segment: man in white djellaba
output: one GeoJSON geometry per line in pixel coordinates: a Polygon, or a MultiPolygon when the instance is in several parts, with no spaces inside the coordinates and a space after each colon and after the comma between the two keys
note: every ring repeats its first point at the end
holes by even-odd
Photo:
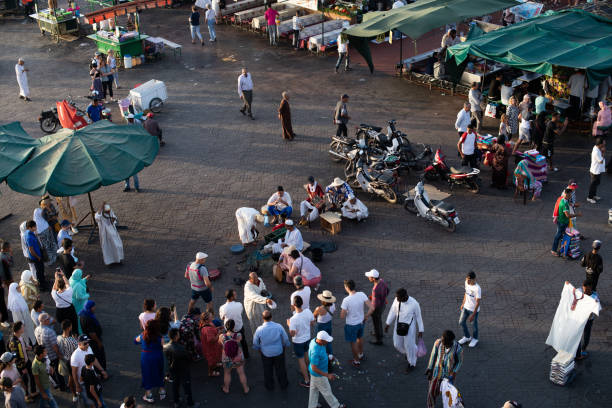
{"type": "MultiPolygon", "coordinates": [[[[416,342],[417,336],[417,327],[418,329],[418,337],[422,338],[424,330],[420,306],[416,300],[408,295],[406,289],[401,288],[396,291],[396,296],[389,311],[386,321],[385,332],[388,332],[389,327],[393,327],[393,339],[394,347],[402,354],[406,356],[408,363],[406,370],[408,373],[416,366],[417,358],[417,346],[416,342]],[[408,324],[407,334],[402,332],[402,326],[398,331],[398,323],[408,324]]],[[[404,331],[406,326],[403,326],[404,331]]]]}
{"type": "Polygon", "coordinates": [[[15,66],[16,76],[18,84],[20,89],[20,93],[19,97],[27,101],[31,101],[30,96],[30,92],[28,82],[27,72],[29,71],[25,66],[25,61],[21,58],[19,58],[17,63],[15,66]]]}
{"type": "Polygon", "coordinates": [[[245,245],[247,244],[254,243],[259,234],[256,228],[256,223],[264,223],[264,216],[255,209],[246,207],[241,207],[236,210],[235,214],[237,221],[239,234],[241,242],[245,245]]]}
{"type": "Polygon", "coordinates": [[[95,214],[95,219],[98,224],[100,241],[103,255],[104,264],[109,265],[117,263],[121,263],[124,258],[123,244],[116,227],[117,219],[109,204],[103,203],[102,209],[95,214]]]}

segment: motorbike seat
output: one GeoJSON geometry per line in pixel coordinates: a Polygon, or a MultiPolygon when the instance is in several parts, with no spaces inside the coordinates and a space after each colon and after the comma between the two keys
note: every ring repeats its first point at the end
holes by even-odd
{"type": "Polygon", "coordinates": [[[429,200],[432,205],[432,206],[445,212],[448,212],[454,210],[454,206],[451,204],[438,200],[429,200]]]}
{"type": "Polygon", "coordinates": [[[362,123],[360,126],[362,128],[366,128],[371,129],[377,132],[381,132],[382,130],[382,128],[380,127],[374,126],[367,124],[362,123]]]}
{"type": "Polygon", "coordinates": [[[471,170],[471,168],[462,166],[458,169],[457,169],[452,166],[450,168],[452,174],[462,174],[469,173],[471,170]]]}

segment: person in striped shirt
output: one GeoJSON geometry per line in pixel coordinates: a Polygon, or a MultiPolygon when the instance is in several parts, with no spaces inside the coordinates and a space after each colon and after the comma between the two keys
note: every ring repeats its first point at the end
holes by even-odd
{"type": "Polygon", "coordinates": [[[463,351],[461,346],[455,339],[455,334],[450,330],[445,330],[440,338],[435,341],[431,352],[426,373],[429,383],[427,397],[427,408],[434,408],[437,396],[440,395],[440,386],[443,379],[446,378],[452,383],[455,379],[457,373],[461,367],[463,360],[463,351]]]}

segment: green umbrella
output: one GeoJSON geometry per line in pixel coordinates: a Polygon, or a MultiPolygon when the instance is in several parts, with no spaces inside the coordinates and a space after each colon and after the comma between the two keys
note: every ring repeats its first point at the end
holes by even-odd
{"type": "Polygon", "coordinates": [[[8,175],[26,161],[35,148],[40,145],[40,141],[31,137],[24,131],[19,122],[13,122],[0,127],[0,182],[4,181],[8,175]]]}
{"type": "Polygon", "coordinates": [[[56,133],[39,139],[40,143],[33,151],[29,160],[11,173],[7,178],[8,185],[14,190],[26,194],[40,196],[47,192],[55,196],[74,196],[90,192],[102,186],[114,184],[132,176],[153,163],[159,149],[158,139],[147,132],[143,127],[136,125],[116,125],[104,119],[78,130],[63,129],[56,133]]]}

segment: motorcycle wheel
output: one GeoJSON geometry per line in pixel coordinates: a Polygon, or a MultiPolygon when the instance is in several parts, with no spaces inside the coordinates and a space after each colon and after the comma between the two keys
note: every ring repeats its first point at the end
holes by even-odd
{"type": "Polygon", "coordinates": [[[385,186],[381,189],[384,191],[382,197],[388,202],[392,204],[398,203],[397,202],[397,195],[395,191],[389,186],[385,186]]]}
{"type": "Polygon", "coordinates": [[[480,188],[478,183],[472,180],[473,181],[469,181],[468,184],[469,191],[475,194],[477,194],[478,193],[480,188]]]}
{"type": "Polygon", "coordinates": [[[40,127],[42,131],[48,134],[53,134],[56,130],[58,125],[58,121],[53,117],[47,117],[40,121],[40,127]]]}
{"type": "Polygon", "coordinates": [[[456,228],[456,224],[451,220],[447,220],[448,226],[446,228],[447,231],[450,232],[455,232],[456,228]]]}
{"type": "MultiPolygon", "coordinates": [[[[330,144],[330,150],[335,152],[337,153],[341,153],[342,151],[342,143],[341,143],[337,141],[332,141],[330,144]]],[[[330,157],[332,161],[337,163],[343,160],[343,159],[330,153],[330,157]]]]}
{"type": "Polygon", "coordinates": [[[438,179],[439,175],[437,173],[433,172],[425,172],[424,175],[426,180],[430,181],[434,181],[438,179]]]}
{"type": "Polygon", "coordinates": [[[415,204],[414,199],[407,199],[404,203],[404,209],[414,214],[418,214],[418,210],[415,204]]]}

